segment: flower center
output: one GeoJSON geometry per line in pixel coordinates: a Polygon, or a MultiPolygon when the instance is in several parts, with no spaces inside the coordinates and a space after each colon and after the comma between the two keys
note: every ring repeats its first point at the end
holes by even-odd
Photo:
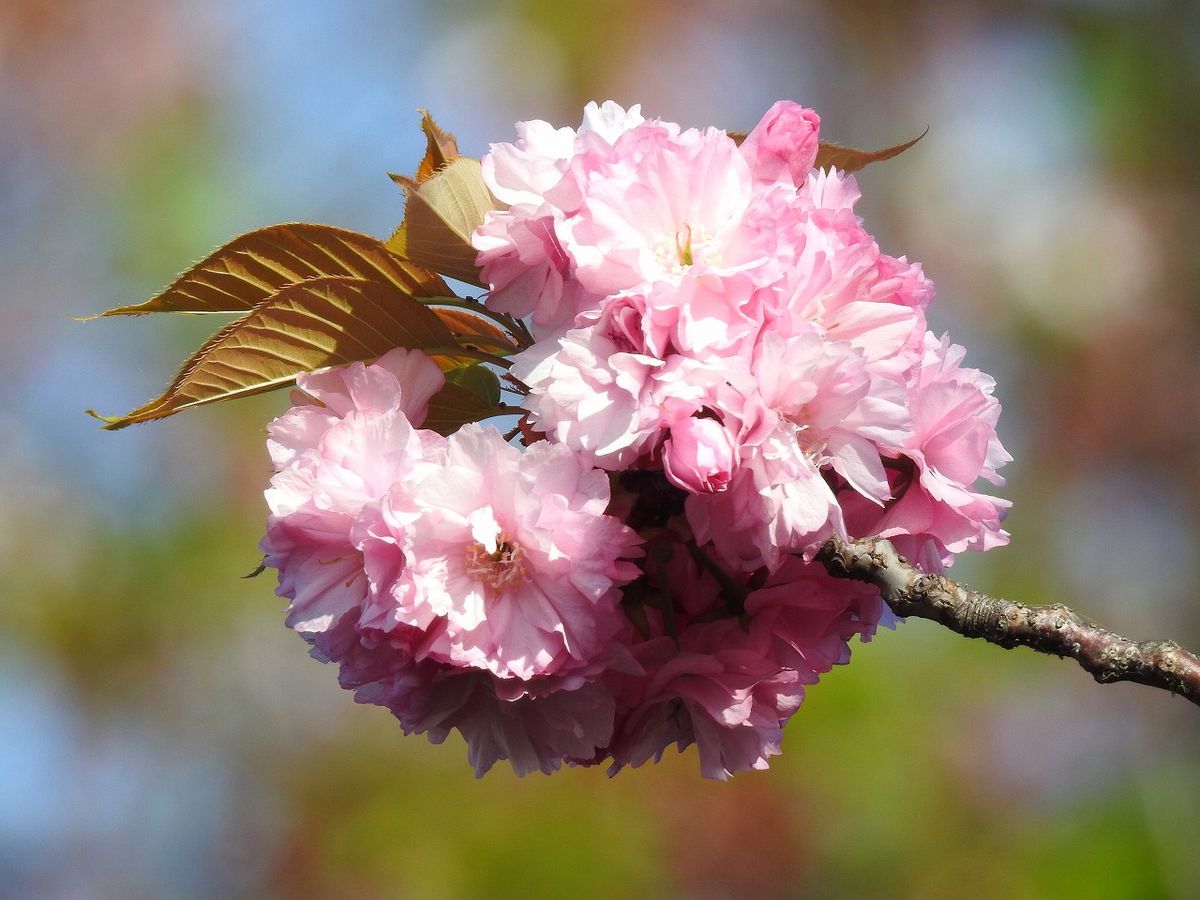
{"type": "Polygon", "coordinates": [[[482,544],[477,541],[468,547],[466,553],[466,572],[470,577],[495,589],[501,591],[521,584],[529,579],[524,566],[525,553],[521,545],[512,540],[505,532],[501,532],[496,543],[496,551],[490,551],[482,544]]]}
{"type": "Polygon", "coordinates": [[[709,265],[718,264],[719,250],[712,238],[704,228],[696,228],[685,222],[673,236],[662,236],[651,245],[655,257],[666,271],[678,277],[699,261],[709,265]]]}
{"type": "Polygon", "coordinates": [[[692,241],[692,233],[691,226],[685,223],[683,227],[676,235],[676,247],[678,252],[679,264],[684,267],[692,266],[693,262],[692,241]]]}
{"type": "Polygon", "coordinates": [[[798,410],[790,413],[780,412],[780,415],[794,427],[795,440],[802,453],[811,458],[815,458],[824,448],[824,443],[814,430],[812,424],[808,421],[809,413],[807,407],[802,405],[798,410]]]}

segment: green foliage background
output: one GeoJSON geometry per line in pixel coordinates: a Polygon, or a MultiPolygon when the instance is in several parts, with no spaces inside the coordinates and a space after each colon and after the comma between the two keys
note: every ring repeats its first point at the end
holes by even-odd
{"type": "Polygon", "coordinates": [[[356,706],[283,624],[270,577],[239,579],[255,566],[267,466],[262,427],[287,401],[281,393],[104,435],[82,408],[130,409],[157,391],[211,327],[196,319],[74,322],[70,318],[149,297],[185,266],[235,234],[280,220],[319,220],[387,237],[404,203],[384,172],[410,170],[423,150],[415,108],[428,105],[470,154],[511,136],[517,118],[576,123],[584,100],[612,97],[672,120],[747,129],[775,98],[793,97],[819,109],[828,138],[863,147],[886,146],[931,128],[915,150],[863,173],[861,213],[886,250],[920,259],[940,288],[933,318],[998,378],[1009,448],[1012,546],[959,566],[972,584],[1032,602],[1064,601],[1127,634],[1200,644],[1197,504],[1200,499],[1200,180],[1200,7],[1188,2],[861,3],[547,2],[351,3],[11,0],[0,11],[0,323],[0,890],[19,897],[963,897],[1194,897],[1200,894],[1200,717],[1181,701],[1134,686],[1097,687],[1069,664],[965,641],[921,621],[881,635],[812,690],[771,770],[718,784],[700,781],[693,752],[612,779],[588,769],[518,780],[501,769],[476,782],[455,739],[440,748],[403,735],[383,710],[356,706]]]}

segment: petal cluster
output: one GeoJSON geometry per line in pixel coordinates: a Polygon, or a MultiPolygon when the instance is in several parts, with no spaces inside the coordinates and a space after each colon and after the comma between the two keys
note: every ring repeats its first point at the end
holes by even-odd
{"type": "MultiPolygon", "coordinates": [[[[539,341],[518,356],[513,371],[531,389],[524,403],[534,426],[602,469],[655,467],[687,495],[687,523],[724,564],[745,575],[762,567],[773,572],[791,556],[809,554],[831,535],[888,534],[929,565],[949,564],[954,552],[1002,545],[1004,502],[973,490],[980,477],[998,482],[997,469],[1007,458],[994,433],[998,408],[989,378],[961,365],[963,350],[929,333],[924,315],[934,291],[918,265],[883,253],[853,210],[860,196],[853,176],[815,168],[820,120],[811,110],[781,100],[740,143],[720,129],[687,129],[608,108],[613,127],[602,140],[581,134],[541,145],[533,136],[550,134],[539,122],[524,125],[522,151],[532,160],[555,156],[554,176],[547,176],[537,213],[545,240],[543,253],[527,265],[556,267],[572,303],[550,319],[533,319],[539,341]]],[[[534,207],[527,203],[492,213],[476,240],[485,274],[499,259],[519,273],[522,247],[481,237],[522,227],[534,207]]],[[[545,294],[521,292],[529,282],[516,273],[500,291],[502,309],[534,310],[545,294]]],[[[511,159],[516,151],[496,144],[492,155],[511,159]]]]}
{"type": "Polygon", "coordinates": [[[612,738],[613,698],[587,678],[610,666],[619,633],[627,628],[619,588],[637,576],[641,542],[633,531],[608,514],[609,479],[562,446],[543,442],[522,453],[492,429],[470,424],[446,439],[420,427],[430,396],[444,381],[436,363],[417,351],[396,349],[373,363],[301,376],[299,402],[271,425],[269,445],[276,471],[266,495],[271,513],[261,549],[280,576],[279,593],[290,600],[287,623],[312,644],[314,657],[340,664],[342,681],[360,700],[391,708],[407,731],[423,732],[439,742],[455,727],[468,739],[477,770],[483,772],[498,759],[510,759],[517,771],[554,770],[564,758],[591,757],[612,738]]]}
{"type": "Polygon", "coordinates": [[[606,762],[614,772],[696,743],[703,775],[716,778],[767,766],[808,687],[893,618],[873,588],[833,579],[811,559],[826,539],[882,535],[929,572],[951,564],[956,553],[1002,546],[1007,502],[977,489],[980,479],[997,485],[1008,455],[995,434],[1000,409],[990,377],[963,365],[964,350],[928,330],[925,314],[934,290],[918,264],[883,253],[854,210],[860,193],[852,175],[817,167],[820,120],[812,110],[781,100],[742,141],[718,128],[686,129],[610,103],[588,105],[579,129],[519,122],[515,142],[493,144],[481,162],[484,179],[500,205],[471,236],[492,312],[524,318],[534,340],[511,359],[512,384],[523,388],[520,447],[477,423],[444,438],[420,426],[444,376],[434,362],[417,351],[395,350],[374,362],[302,376],[296,405],[270,427],[270,517],[263,549],[289,603],[288,622],[361,700],[390,708],[405,729],[440,741],[457,729],[479,774],[504,759],[519,773],[606,762]]]}

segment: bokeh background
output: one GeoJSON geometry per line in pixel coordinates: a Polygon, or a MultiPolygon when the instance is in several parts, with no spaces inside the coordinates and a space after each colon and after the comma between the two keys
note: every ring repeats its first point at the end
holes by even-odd
{"type": "Polygon", "coordinates": [[[770,772],[703,783],[692,751],[610,780],[594,769],[519,780],[500,768],[477,782],[460,743],[404,738],[383,709],[356,706],[285,628],[270,574],[252,581],[267,469],[262,427],[286,402],[282,394],[186,414],[163,423],[103,434],[81,410],[126,411],[156,393],[212,325],[195,319],[72,320],[152,295],[183,267],[235,234],[278,221],[311,219],[386,236],[401,217],[402,198],[384,172],[414,168],[422,149],[415,108],[427,105],[473,155],[525,117],[576,125],[585,100],[613,98],[675,121],[747,129],[775,98],[796,98],[821,111],[825,136],[866,148],[890,145],[931,127],[916,149],[862,174],[862,214],[886,251],[922,260],[940,289],[931,317],[999,380],[1008,448],[1011,546],[957,567],[970,583],[1031,602],[1066,601],[1126,634],[1200,644],[1200,178],[1200,3],[1147,0],[1027,0],[1018,3],[657,0],[350,0],[340,4],[273,0],[5,0],[0,6],[0,826],[0,895],[7,897],[980,897],[1200,897],[1200,714],[1182,701],[1138,686],[1098,687],[1070,663],[966,641],[923,621],[885,632],[812,690],[770,772]]]}

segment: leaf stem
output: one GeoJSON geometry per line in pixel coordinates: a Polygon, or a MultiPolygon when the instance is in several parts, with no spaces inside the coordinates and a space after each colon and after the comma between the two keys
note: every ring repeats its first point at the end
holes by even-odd
{"type": "Polygon", "coordinates": [[[523,342],[523,347],[527,347],[535,343],[535,339],[523,321],[520,318],[510,317],[521,334],[521,339],[523,342]]]}
{"type": "Polygon", "coordinates": [[[731,613],[739,616],[744,614],[746,598],[750,592],[746,587],[738,582],[714,560],[694,541],[687,541],[686,546],[693,559],[717,581],[731,613]]]}
{"type": "Polygon", "coordinates": [[[512,386],[512,391],[526,397],[530,392],[530,388],[522,381],[510,373],[505,373],[501,378],[512,386]]]}

